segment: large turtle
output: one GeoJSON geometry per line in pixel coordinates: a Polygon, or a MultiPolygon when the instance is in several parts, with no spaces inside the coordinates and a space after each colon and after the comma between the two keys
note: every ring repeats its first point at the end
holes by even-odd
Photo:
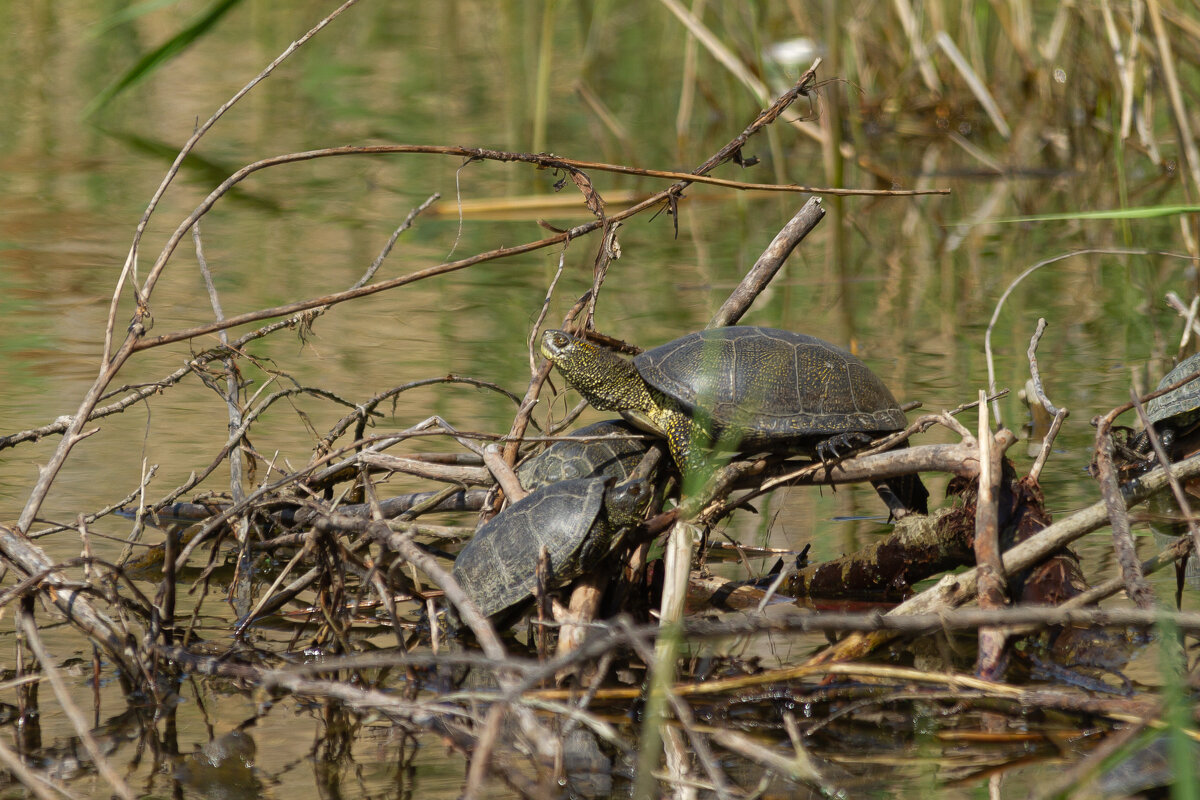
{"type": "MultiPolygon", "coordinates": [[[[544,332],[540,351],[558,367],[570,385],[597,409],[618,411],[636,425],[666,437],[673,457],[681,470],[689,471],[701,465],[709,442],[740,451],[785,450],[815,454],[823,460],[881,435],[904,429],[907,419],[890,391],[861,360],[841,348],[809,335],[763,327],[733,326],[692,333],[627,360],[612,351],[557,329],[544,332]]],[[[915,475],[886,482],[907,510],[926,512],[928,493],[915,475]]]]}
{"type": "Polygon", "coordinates": [[[586,477],[612,477],[620,481],[630,478],[651,445],[637,428],[621,419],[598,422],[573,431],[565,438],[552,444],[546,449],[521,463],[516,470],[523,487],[530,491],[556,482],[586,477]]]}
{"type": "Polygon", "coordinates": [[[454,561],[453,577],[486,616],[502,615],[534,596],[537,566],[542,548],[548,550],[551,588],[563,586],[596,566],[620,544],[626,531],[640,520],[647,508],[653,492],[649,482],[638,477],[618,484],[612,477],[591,477],[557,482],[541,488],[513,504],[480,528],[454,561]]]}
{"type": "MultiPolygon", "coordinates": [[[[1157,433],[1164,448],[1169,452],[1176,440],[1195,429],[1200,422],[1200,379],[1185,384],[1146,403],[1145,408],[1147,417],[1157,433]]],[[[1200,353],[1184,360],[1162,378],[1157,387],[1162,389],[1200,371],[1200,353]]],[[[1148,438],[1140,437],[1136,447],[1144,452],[1148,452],[1150,447],[1148,438]]]]}

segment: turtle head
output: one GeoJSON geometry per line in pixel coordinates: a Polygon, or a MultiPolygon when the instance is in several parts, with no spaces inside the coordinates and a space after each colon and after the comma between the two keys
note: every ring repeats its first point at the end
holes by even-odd
{"type": "Polygon", "coordinates": [[[543,355],[557,366],[566,381],[596,409],[619,411],[642,410],[649,401],[648,389],[633,364],[611,350],[560,330],[548,330],[543,333],[540,349],[543,355]]]}
{"type": "Polygon", "coordinates": [[[609,488],[605,498],[605,510],[611,523],[617,525],[630,525],[640,522],[648,507],[653,496],[653,484],[645,478],[632,478],[609,488]]]}

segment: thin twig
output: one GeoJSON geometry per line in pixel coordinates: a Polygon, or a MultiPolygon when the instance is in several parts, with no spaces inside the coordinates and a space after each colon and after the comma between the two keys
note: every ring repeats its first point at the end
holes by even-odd
{"type": "MultiPolygon", "coordinates": [[[[39,469],[38,478],[27,499],[16,526],[21,535],[28,532],[54,480],[75,445],[85,437],[83,429],[102,393],[134,351],[134,346],[144,334],[150,313],[148,305],[154,284],[182,236],[200,216],[191,217],[186,227],[178,228],[156,261],[141,289],[134,288],[137,309],[124,343],[113,353],[113,335],[125,281],[136,272],[138,246],[142,235],[157,204],[178,171],[182,162],[198,141],[232,105],[264,79],[284,60],[356,1],[348,1],[323,19],[306,34],[291,44],[279,57],[214,113],[212,117],[199,127],[182,149],[153,197],[136,230],[134,239],[113,293],[107,320],[99,375],[86,393],[71,421],[64,430],[62,440],[49,460],[39,469]]],[[[217,329],[228,327],[219,324],[217,329]]]]}
{"type": "MultiPolygon", "coordinates": [[[[101,360],[105,365],[112,360],[112,345],[119,304],[125,282],[131,273],[136,282],[138,250],[141,238],[160,200],[178,173],[183,162],[199,141],[233,105],[269,76],[279,65],[346,10],[358,1],[347,0],[343,4],[325,17],[301,37],[293,42],[263,70],[227,101],[206,121],[197,128],[181,149],[152,197],[135,230],[135,235],[115,288],[109,311],[101,360]]],[[[140,292],[135,285],[134,290],[140,310],[148,301],[149,288],[145,288],[140,292]]]]}
{"type": "MultiPolygon", "coordinates": [[[[1111,255],[1148,255],[1147,251],[1136,249],[1091,248],[1058,255],[1038,262],[1029,267],[1011,281],[997,301],[985,332],[984,346],[988,375],[989,394],[996,395],[995,371],[991,337],[1004,304],[1008,298],[1020,283],[1031,274],[1041,268],[1065,259],[1079,256],[1104,254],[1111,255]]],[[[999,404],[993,400],[992,414],[997,426],[1003,425],[999,404]]]]}
{"type": "Polygon", "coordinates": [[[1033,393],[1030,404],[1037,403],[1047,412],[1053,415],[1053,420],[1041,443],[1041,447],[1029,473],[1029,477],[1036,482],[1039,478],[1061,426],[1069,414],[1068,409],[1058,409],[1050,401],[1044,390],[1037,358],[1036,351],[1047,326],[1045,318],[1039,318],[1027,352],[1027,356],[1030,368],[1033,393]]]}

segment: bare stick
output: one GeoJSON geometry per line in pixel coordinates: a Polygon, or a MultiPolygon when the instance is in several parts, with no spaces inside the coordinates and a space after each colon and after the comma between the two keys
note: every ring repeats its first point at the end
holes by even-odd
{"type": "MultiPolygon", "coordinates": [[[[240,404],[241,384],[236,361],[232,354],[224,358],[225,372],[225,384],[224,399],[227,407],[230,442],[227,449],[230,475],[230,496],[236,505],[245,500],[245,455],[243,449],[243,410],[240,404]]],[[[249,519],[244,515],[238,515],[232,523],[238,545],[237,567],[231,589],[238,615],[246,613],[250,606],[249,519]]],[[[219,322],[224,319],[223,309],[203,250],[199,221],[191,228],[197,261],[208,293],[215,320],[219,322]]],[[[165,641],[169,644],[174,617],[174,563],[164,558],[163,615],[166,620],[165,641]]],[[[223,330],[217,334],[221,343],[227,349],[229,344],[227,332],[223,330]]],[[[168,545],[173,544],[174,537],[168,534],[168,545]]]]}
{"type": "Polygon", "coordinates": [[[1036,354],[1037,347],[1046,329],[1047,325],[1045,318],[1039,318],[1035,331],[1031,338],[1030,345],[1027,351],[1027,357],[1029,361],[1032,381],[1037,399],[1047,411],[1056,416],[1060,412],[1050,401],[1044,391],[1036,354]]]}
{"type": "Polygon", "coordinates": [[[434,480],[470,485],[483,486],[492,485],[493,479],[487,468],[436,464],[416,459],[369,451],[358,455],[357,460],[361,463],[369,466],[391,470],[434,480]]]}
{"type": "Polygon", "coordinates": [[[794,249],[822,219],[825,214],[820,197],[812,197],[775,237],[734,291],[727,299],[706,327],[711,328],[733,325],[745,314],[754,300],[766,287],[794,249]]]}
{"type": "Polygon", "coordinates": [[[1100,418],[1097,428],[1094,450],[1098,481],[1104,503],[1109,513],[1112,530],[1114,551],[1117,557],[1130,599],[1140,608],[1147,609],[1154,607],[1154,596],[1142,573],[1131,531],[1127,511],[1123,500],[1113,461],[1112,417],[1111,413],[1100,418]]]}
{"type": "MultiPolygon", "coordinates": [[[[1042,267],[1076,256],[1099,254],[1122,255],[1136,255],[1145,254],[1140,251],[1133,249],[1091,248],[1058,255],[1035,263],[1013,279],[997,301],[994,311],[985,332],[985,354],[988,371],[988,387],[991,394],[996,395],[994,359],[991,341],[992,333],[998,321],[1000,313],[1006,300],[1023,280],[1042,267]]],[[[998,402],[993,401],[992,415],[998,426],[1003,424],[998,402]]]]}
{"type": "Polygon", "coordinates": [[[397,242],[400,235],[411,228],[417,216],[429,208],[441,198],[440,193],[434,193],[424,201],[421,205],[410,211],[403,222],[396,228],[376,258],[362,276],[351,288],[357,288],[367,284],[374,276],[397,242]]]}
{"type": "MultiPolygon", "coordinates": [[[[1144,573],[1148,575],[1180,560],[1194,555],[1195,551],[1191,538],[1180,537],[1170,546],[1143,562],[1142,568],[1144,573]]],[[[1120,575],[1098,584],[1062,603],[1058,608],[1080,608],[1095,604],[1119,592],[1125,587],[1120,575]]]]}
{"type": "Polygon", "coordinates": [[[1044,436],[1036,459],[1030,470],[1029,477],[1036,482],[1046,462],[1057,435],[1069,413],[1067,409],[1058,409],[1050,401],[1044,391],[1036,354],[1037,347],[1047,327],[1045,318],[1039,318],[1035,331],[1031,338],[1027,354],[1030,367],[1033,395],[1032,402],[1036,402],[1054,417],[1049,429],[1044,436]]]}
{"type": "MultiPolygon", "coordinates": [[[[301,37],[292,43],[273,61],[252,80],[225,103],[204,123],[198,127],[181,149],[156,191],[136,228],[132,244],[113,294],[106,328],[102,364],[111,361],[113,337],[119,302],[125,280],[133,272],[135,281],[139,243],[153,213],[162,197],[177,174],[184,160],[200,140],[228,110],[259,83],[264,80],[288,57],[356,2],[358,0],[347,0],[301,37]]],[[[134,291],[140,308],[145,302],[135,285],[134,291]]]]}
{"type": "Polygon", "coordinates": [[[1200,325],[1197,321],[1196,316],[1197,301],[1200,300],[1200,295],[1194,297],[1192,304],[1184,304],[1175,292],[1167,292],[1165,298],[1167,302],[1186,322],[1186,330],[1181,340],[1181,348],[1187,340],[1188,335],[1200,335],[1200,325]]]}
{"type": "Polygon", "coordinates": [[[66,619],[87,633],[90,638],[101,645],[113,660],[133,679],[138,674],[136,656],[126,651],[126,643],[119,627],[114,620],[96,609],[85,595],[77,590],[76,585],[65,577],[42,550],[19,533],[0,524],[0,554],[21,573],[27,577],[42,575],[39,585],[66,619]]]}
{"type": "Polygon", "coordinates": [[[484,447],[482,451],[485,465],[505,494],[510,503],[516,502],[525,497],[528,493],[521,485],[513,469],[504,458],[502,448],[495,444],[484,447]]]}
{"type": "MultiPolygon", "coordinates": [[[[978,487],[974,549],[979,577],[979,605],[983,609],[1001,608],[1007,605],[1006,582],[999,542],[998,504],[1001,485],[1003,452],[995,445],[989,424],[985,392],[980,390],[978,435],[980,472],[978,487]]],[[[1004,651],[1005,635],[1002,629],[985,628],[980,630],[976,672],[980,678],[994,679],[1003,673],[1006,659],[1004,651]]]]}
{"type": "MultiPolygon", "coordinates": [[[[120,368],[133,352],[135,342],[145,334],[145,322],[149,313],[149,296],[169,254],[166,250],[160,255],[141,290],[134,288],[137,310],[124,343],[113,354],[113,337],[120,300],[125,282],[136,271],[138,247],[142,235],[155,208],[176,174],[183,160],[208,129],[236,102],[273,71],[275,67],[356,1],[349,0],[327,16],[306,34],[291,45],[262,72],[221,107],[207,122],[200,126],[184,146],[153,197],[135,232],[135,236],[113,294],[106,326],[100,373],[96,380],[86,393],[73,419],[64,431],[63,439],[49,461],[39,471],[39,476],[15,527],[22,535],[28,532],[54,479],[74,446],[85,436],[82,431],[103,390],[113,379],[120,368]]],[[[167,245],[172,252],[184,233],[199,216],[193,216],[186,228],[178,229],[167,245]]],[[[218,330],[228,326],[218,324],[218,330]]]]}
{"type": "MultiPolygon", "coordinates": [[[[1000,609],[961,608],[899,616],[874,612],[829,612],[766,616],[745,615],[720,619],[689,619],[684,625],[686,636],[697,638],[715,638],[748,635],[761,632],[869,632],[893,631],[910,635],[920,635],[940,631],[967,631],[990,627],[1022,630],[1064,626],[1153,629],[1161,620],[1168,620],[1179,629],[1194,632],[1200,631],[1200,612],[1176,612],[1159,609],[1141,610],[1124,607],[1100,608],[1096,607],[1019,605],[1000,609]]],[[[713,689],[702,688],[691,692],[699,694],[713,689]]],[[[686,691],[677,686],[675,692],[686,691]]]]}
{"type": "Polygon", "coordinates": [[[582,643],[587,634],[587,623],[594,621],[598,613],[605,589],[611,581],[611,573],[595,571],[577,580],[573,585],[568,604],[559,622],[563,623],[559,633],[557,652],[564,653],[577,649],[582,643]]]}
{"type": "Polygon", "coordinates": [[[530,370],[531,376],[536,378],[539,373],[540,356],[537,355],[537,340],[539,332],[548,314],[555,290],[564,271],[566,248],[559,252],[557,269],[548,287],[538,316],[531,328],[527,343],[530,370]]]}
{"type": "Polygon", "coordinates": [[[1029,476],[1034,482],[1038,480],[1051,451],[1051,444],[1056,438],[1064,421],[1069,414],[1068,409],[1062,408],[1056,413],[1049,429],[1044,438],[1042,447],[1029,472],[1029,476]]]}

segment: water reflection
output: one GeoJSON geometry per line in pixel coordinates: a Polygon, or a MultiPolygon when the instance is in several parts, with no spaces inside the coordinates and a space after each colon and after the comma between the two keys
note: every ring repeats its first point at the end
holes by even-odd
{"type": "MultiPolygon", "coordinates": [[[[1045,73],[993,52],[992,87],[1014,127],[1011,143],[994,134],[971,93],[944,70],[942,93],[914,97],[912,70],[892,67],[884,27],[861,25],[827,62],[822,102],[844,102],[842,127],[827,112],[810,127],[855,147],[841,182],[951,186],[949,199],[844,200],[845,213],[809,238],[747,322],[798,329],[853,347],[898,394],[931,410],[957,406],[983,385],[982,327],[1000,293],[1021,270],[1051,254],[1111,240],[1184,251],[1188,239],[1176,218],[1060,226],[994,223],[997,217],[1175,201],[1179,167],[1112,135],[1123,121],[1106,110],[1120,91],[1090,32],[1102,27],[1090,8],[1058,59],[1045,73]]],[[[116,74],[185,25],[192,8],[178,3],[109,27],[111,3],[6,3],[0,16],[10,46],[0,52],[0,173],[0,314],[2,434],[39,426],[73,410],[96,374],[109,298],[137,221],[179,145],[207,115],[325,10],[247,1],[170,65],[125,93],[91,123],[80,113],[116,74]]],[[[140,277],[169,233],[225,175],[258,158],[311,148],[382,140],[531,148],[541,10],[518,4],[371,4],[363,2],[249,97],[189,160],[146,231],[140,277]]],[[[444,195],[439,210],[403,237],[379,277],[394,277],[462,255],[542,236],[540,224],[568,228],[578,216],[544,209],[499,220],[459,213],[454,201],[550,195],[559,177],[512,165],[472,164],[424,156],[326,160],[258,174],[204,219],[204,243],[228,315],[344,289],[361,275],[401,219],[435,190],[444,195]]],[[[527,341],[561,254],[543,250],[331,310],[305,336],[281,335],[254,344],[243,376],[252,392],[294,385],[320,388],[354,403],[408,380],[460,372],[521,392],[529,378],[527,341]]],[[[695,166],[753,117],[759,104],[703,54],[696,73],[684,73],[686,38],[676,21],[656,7],[618,3],[606,14],[559,8],[544,139],[553,152],[649,166],[695,166]],[[684,85],[696,90],[695,113],[674,127],[684,85]],[[618,124],[608,124],[587,97],[598,99],[618,124]]],[[[232,796],[263,790],[311,795],[414,794],[453,795],[462,788],[462,765],[390,726],[383,733],[336,710],[281,704],[263,718],[245,697],[197,688],[189,701],[155,725],[127,710],[105,722],[118,761],[144,749],[155,756],[144,769],[185,795],[211,783],[232,796]],[[316,775],[299,774],[309,753],[316,775]]],[[[1173,357],[1179,326],[1158,300],[1167,288],[1187,295],[1197,281],[1179,258],[1096,256],[1067,260],[1021,285],[1002,315],[996,344],[1000,385],[1024,385],[1028,337],[1039,315],[1051,321],[1040,355],[1053,399],[1073,413],[1042,483],[1052,506],[1063,512],[1093,501],[1088,419],[1126,399],[1131,371],[1149,386],[1173,357]]],[[[675,220],[639,218],[621,229],[623,252],[599,305],[600,327],[648,347],[698,328],[800,201],[692,186],[675,220]]],[[[197,379],[98,423],[99,432],[77,448],[42,511],[43,520],[67,524],[135,490],[151,464],[159,467],[146,495],[160,498],[218,455],[229,434],[223,400],[197,379]]],[[[723,533],[733,540],[796,550],[812,542],[814,561],[834,557],[879,533],[868,490],[793,490],[730,523],[723,533]]],[[[376,431],[404,428],[434,412],[466,428],[503,432],[512,418],[510,400],[466,386],[415,391],[373,422],[376,431]]],[[[260,469],[307,461],[318,437],[346,412],[343,406],[301,396],[273,409],[254,430],[260,469]]],[[[758,44],[831,29],[811,7],[766,5],[755,21],[732,10],[717,11],[720,32],[751,60],[758,44]]],[[[807,185],[838,180],[808,137],[783,129],[748,145],[762,166],[734,177],[775,175],[807,185]]],[[[210,320],[191,252],[180,249],[154,298],[154,333],[210,320]]],[[[88,771],[60,714],[18,724],[19,749],[63,770],[88,771]]],[[[0,463],[0,504],[7,519],[16,518],[56,438],[14,448],[0,463]]],[[[595,243],[581,240],[565,248],[565,274],[549,307],[553,322],[591,285],[595,243]]],[[[143,353],[116,381],[130,386],[161,379],[214,339],[143,353]]],[[[93,553],[115,561],[132,524],[108,517],[94,525],[93,553]]],[[[82,548],[74,529],[39,540],[55,558],[75,558],[82,548]]],[[[660,188],[644,179],[596,177],[605,193],[660,188]]],[[[62,658],[81,648],[69,629],[48,630],[47,644],[62,658]]],[[[226,645],[233,612],[203,619],[203,634],[226,645]]],[[[1106,541],[1083,549],[1090,573],[1111,569],[1106,541]]],[[[1014,393],[1001,406],[1011,427],[1025,419],[1014,393]]],[[[224,491],[228,476],[220,471],[196,491],[224,491]]],[[[104,687],[102,707],[123,707],[116,685],[104,687]]],[[[116,333],[134,308],[126,291],[116,333]]],[[[37,706],[37,685],[26,685],[24,706],[37,706]]],[[[1147,142],[1176,135],[1164,121],[1147,142]]],[[[933,497],[940,502],[945,480],[934,477],[933,497]]]]}

